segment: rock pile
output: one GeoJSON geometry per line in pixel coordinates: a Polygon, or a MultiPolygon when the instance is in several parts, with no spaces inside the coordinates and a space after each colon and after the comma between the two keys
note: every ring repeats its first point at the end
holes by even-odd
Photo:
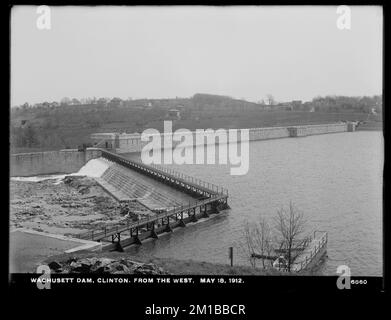
{"type": "Polygon", "coordinates": [[[165,275],[169,274],[160,267],[152,263],[144,263],[133,261],[127,258],[115,259],[100,257],[92,257],[90,258],[71,258],[65,261],[51,261],[48,265],[53,272],[58,273],[87,273],[110,274],[124,274],[147,275],[165,275]]]}
{"type": "Polygon", "coordinates": [[[90,188],[94,186],[94,181],[89,179],[86,179],[82,176],[67,176],[62,180],[65,185],[68,185],[76,189],[81,194],[85,194],[90,193],[90,188]]]}
{"type": "Polygon", "coordinates": [[[57,183],[55,179],[50,179],[37,182],[10,181],[10,228],[25,228],[52,233],[57,233],[71,236],[90,229],[98,229],[114,225],[126,225],[129,219],[120,215],[120,204],[103,190],[95,180],[91,178],[80,176],[66,176],[62,181],[64,183],[57,183]]]}

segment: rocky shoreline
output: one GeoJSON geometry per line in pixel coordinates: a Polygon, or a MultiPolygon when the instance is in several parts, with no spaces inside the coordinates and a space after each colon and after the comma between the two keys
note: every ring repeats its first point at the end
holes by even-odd
{"type": "MultiPolygon", "coordinates": [[[[256,275],[260,276],[265,275],[272,276],[277,275],[281,275],[281,272],[275,269],[264,269],[238,265],[232,267],[228,264],[221,264],[190,260],[181,260],[169,258],[162,258],[146,255],[140,255],[132,256],[125,252],[113,252],[90,252],[66,253],[50,257],[40,262],[40,264],[48,265],[53,273],[62,274],[118,274],[141,275],[256,275]]],[[[303,275],[310,275],[310,273],[306,273],[303,275]]]]}
{"type": "Polygon", "coordinates": [[[128,257],[123,257],[119,259],[115,259],[106,257],[74,257],[76,256],[63,260],[58,260],[54,259],[47,263],[53,273],[62,273],[60,274],[76,273],[111,274],[123,274],[146,275],[168,275],[169,273],[164,271],[162,268],[152,263],[145,263],[134,261],[128,257]]]}

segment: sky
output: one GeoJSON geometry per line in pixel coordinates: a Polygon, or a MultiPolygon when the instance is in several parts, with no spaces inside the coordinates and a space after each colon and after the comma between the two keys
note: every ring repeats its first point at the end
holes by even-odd
{"type": "Polygon", "coordinates": [[[318,95],[342,95],[357,96],[381,94],[382,88],[383,12],[381,7],[372,6],[362,7],[351,6],[351,28],[342,30],[337,27],[337,6],[299,6],[293,7],[271,6],[228,7],[199,6],[177,7],[98,7],[50,6],[51,28],[42,30],[37,28],[37,20],[41,15],[35,6],[14,6],[11,12],[11,106],[26,103],[60,101],[63,97],[78,98],[90,97],[155,98],[189,97],[196,93],[218,94],[255,101],[263,100],[267,94],[272,94],[277,101],[303,100],[307,101],[318,95]]]}

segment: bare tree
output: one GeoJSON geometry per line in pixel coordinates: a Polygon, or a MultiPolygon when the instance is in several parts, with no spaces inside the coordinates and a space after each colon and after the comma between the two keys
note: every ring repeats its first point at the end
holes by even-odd
{"type": "Polygon", "coordinates": [[[292,263],[293,263],[295,257],[293,252],[297,252],[301,245],[299,239],[304,231],[305,224],[304,215],[294,207],[294,205],[290,201],[289,210],[282,208],[277,211],[277,216],[275,219],[275,227],[280,237],[281,248],[284,252],[287,260],[287,271],[290,272],[292,263]]]}
{"type": "Polygon", "coordinates": [[[266,96],[266,100],[269,106],[271,106],[275,104],[275,100],[272,94],[267,94],[266,96]]]}
{"type": "Polygon", "coordinates": [[[245,258],[249,260],[250,265],[251,265],[254,269],[256,265],[256,261],[253,255],[255,251],[254,245],[252,228],[251,224],[247,222],[244,227],[243,234],[243,238],[244,238],[243,242],[240,243],[241,251],[244,254],[245,258]]]}
{"type": "Polygon", "coordinates": [[[241,247],[245,254],[247,258],[250,262],[251,266],[255,268],[256,264],[256,259],[261,259],[263,268],[266,268],[265,260],[269,260],[272,262],[270,259],[271,254],[273,251],[273,247],[271,234],[271,230],[267,222],[264,218],[261,218],[259,222],[254,224],[246,223],[244,230],[244,242],[241,247]]]}
{"type": "Polygon", "coordinates": [[[66,106],[71,104],[71,99],[67,97],[65,97],[61,99],[60,104],[66,106]]]}
{"type": "Polygon", "coordinates": [[[264,218],[261,218],[260,220],[253,230],[253,234],[255,245],[255,247],[261,257],[262,265],[264,269],[265,267],[265,261],[270,255],[273,249],[272,245],[271,236],[271,231],[269,226],[267,222],[264,218]]]}

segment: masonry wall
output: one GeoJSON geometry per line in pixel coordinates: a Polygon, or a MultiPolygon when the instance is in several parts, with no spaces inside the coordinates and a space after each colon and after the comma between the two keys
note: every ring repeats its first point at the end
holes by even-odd
{"type": "Polygon", "coordinates": [[[285,127],[271,127],[269,128],[253,128],[249,129],[249,139],[250,141],[261,140],[266,140],[270,139],[283,138],[290,137],[290,133],[289,128],[285,127]]]}
{"type": "Polygon", "coordinates": [[[298,126],[290,127],[291,132],[291,136],[294,137],[304,136],[311,135],[326,134],[331,133],[344,132],[348,131],[348,124],[344,123],[335,123],[337,124],[318,125],[314,125],[298,126]]]}
{"type": "MultiPolygon", "coordinates": [[[[351,131],[355,131],[355,125],[352,123],[335,123],[331,124],[311,125],[283,127],[249,128],[249,140],[251,141],[293,137],[300,137],[309,135],[313,135],[333,133],[351,131]]],[[[115,149],[117,153],[121,153],[140,152],[147,142],[141,142],[140,135],[132,134],[119,135],[119,148],[115,149]]],[[[182,142],[177,142],[173,141],[173,147],[182,142]]],[[[238,131],[238,141],[240,141],[240,128],[238,131]]],[[[195,143],[195,135],[194,132],[191,134],[195,143]]]]}
{"type": "Polygon", "coordinates": [[[101,156],[101,151],[93,148],[89,148],[85,151],[79,151],[76,149],[69,149],[57,151],[38,152],[28,153],[14,154],[10,156],[10,176],[30,176],[62,173],[70,173],[77,172],[85,163],[94,158],[97,158],[101,156]]]}
{"type": "Polygon", "coordinates": [[[143,145],[141,141],[141,135],[129,134],[120,134],[122,135],[118,135],[118,147],[116,150],[117,153],[119,153],[140,152],[142,148],[143,145]]]}

